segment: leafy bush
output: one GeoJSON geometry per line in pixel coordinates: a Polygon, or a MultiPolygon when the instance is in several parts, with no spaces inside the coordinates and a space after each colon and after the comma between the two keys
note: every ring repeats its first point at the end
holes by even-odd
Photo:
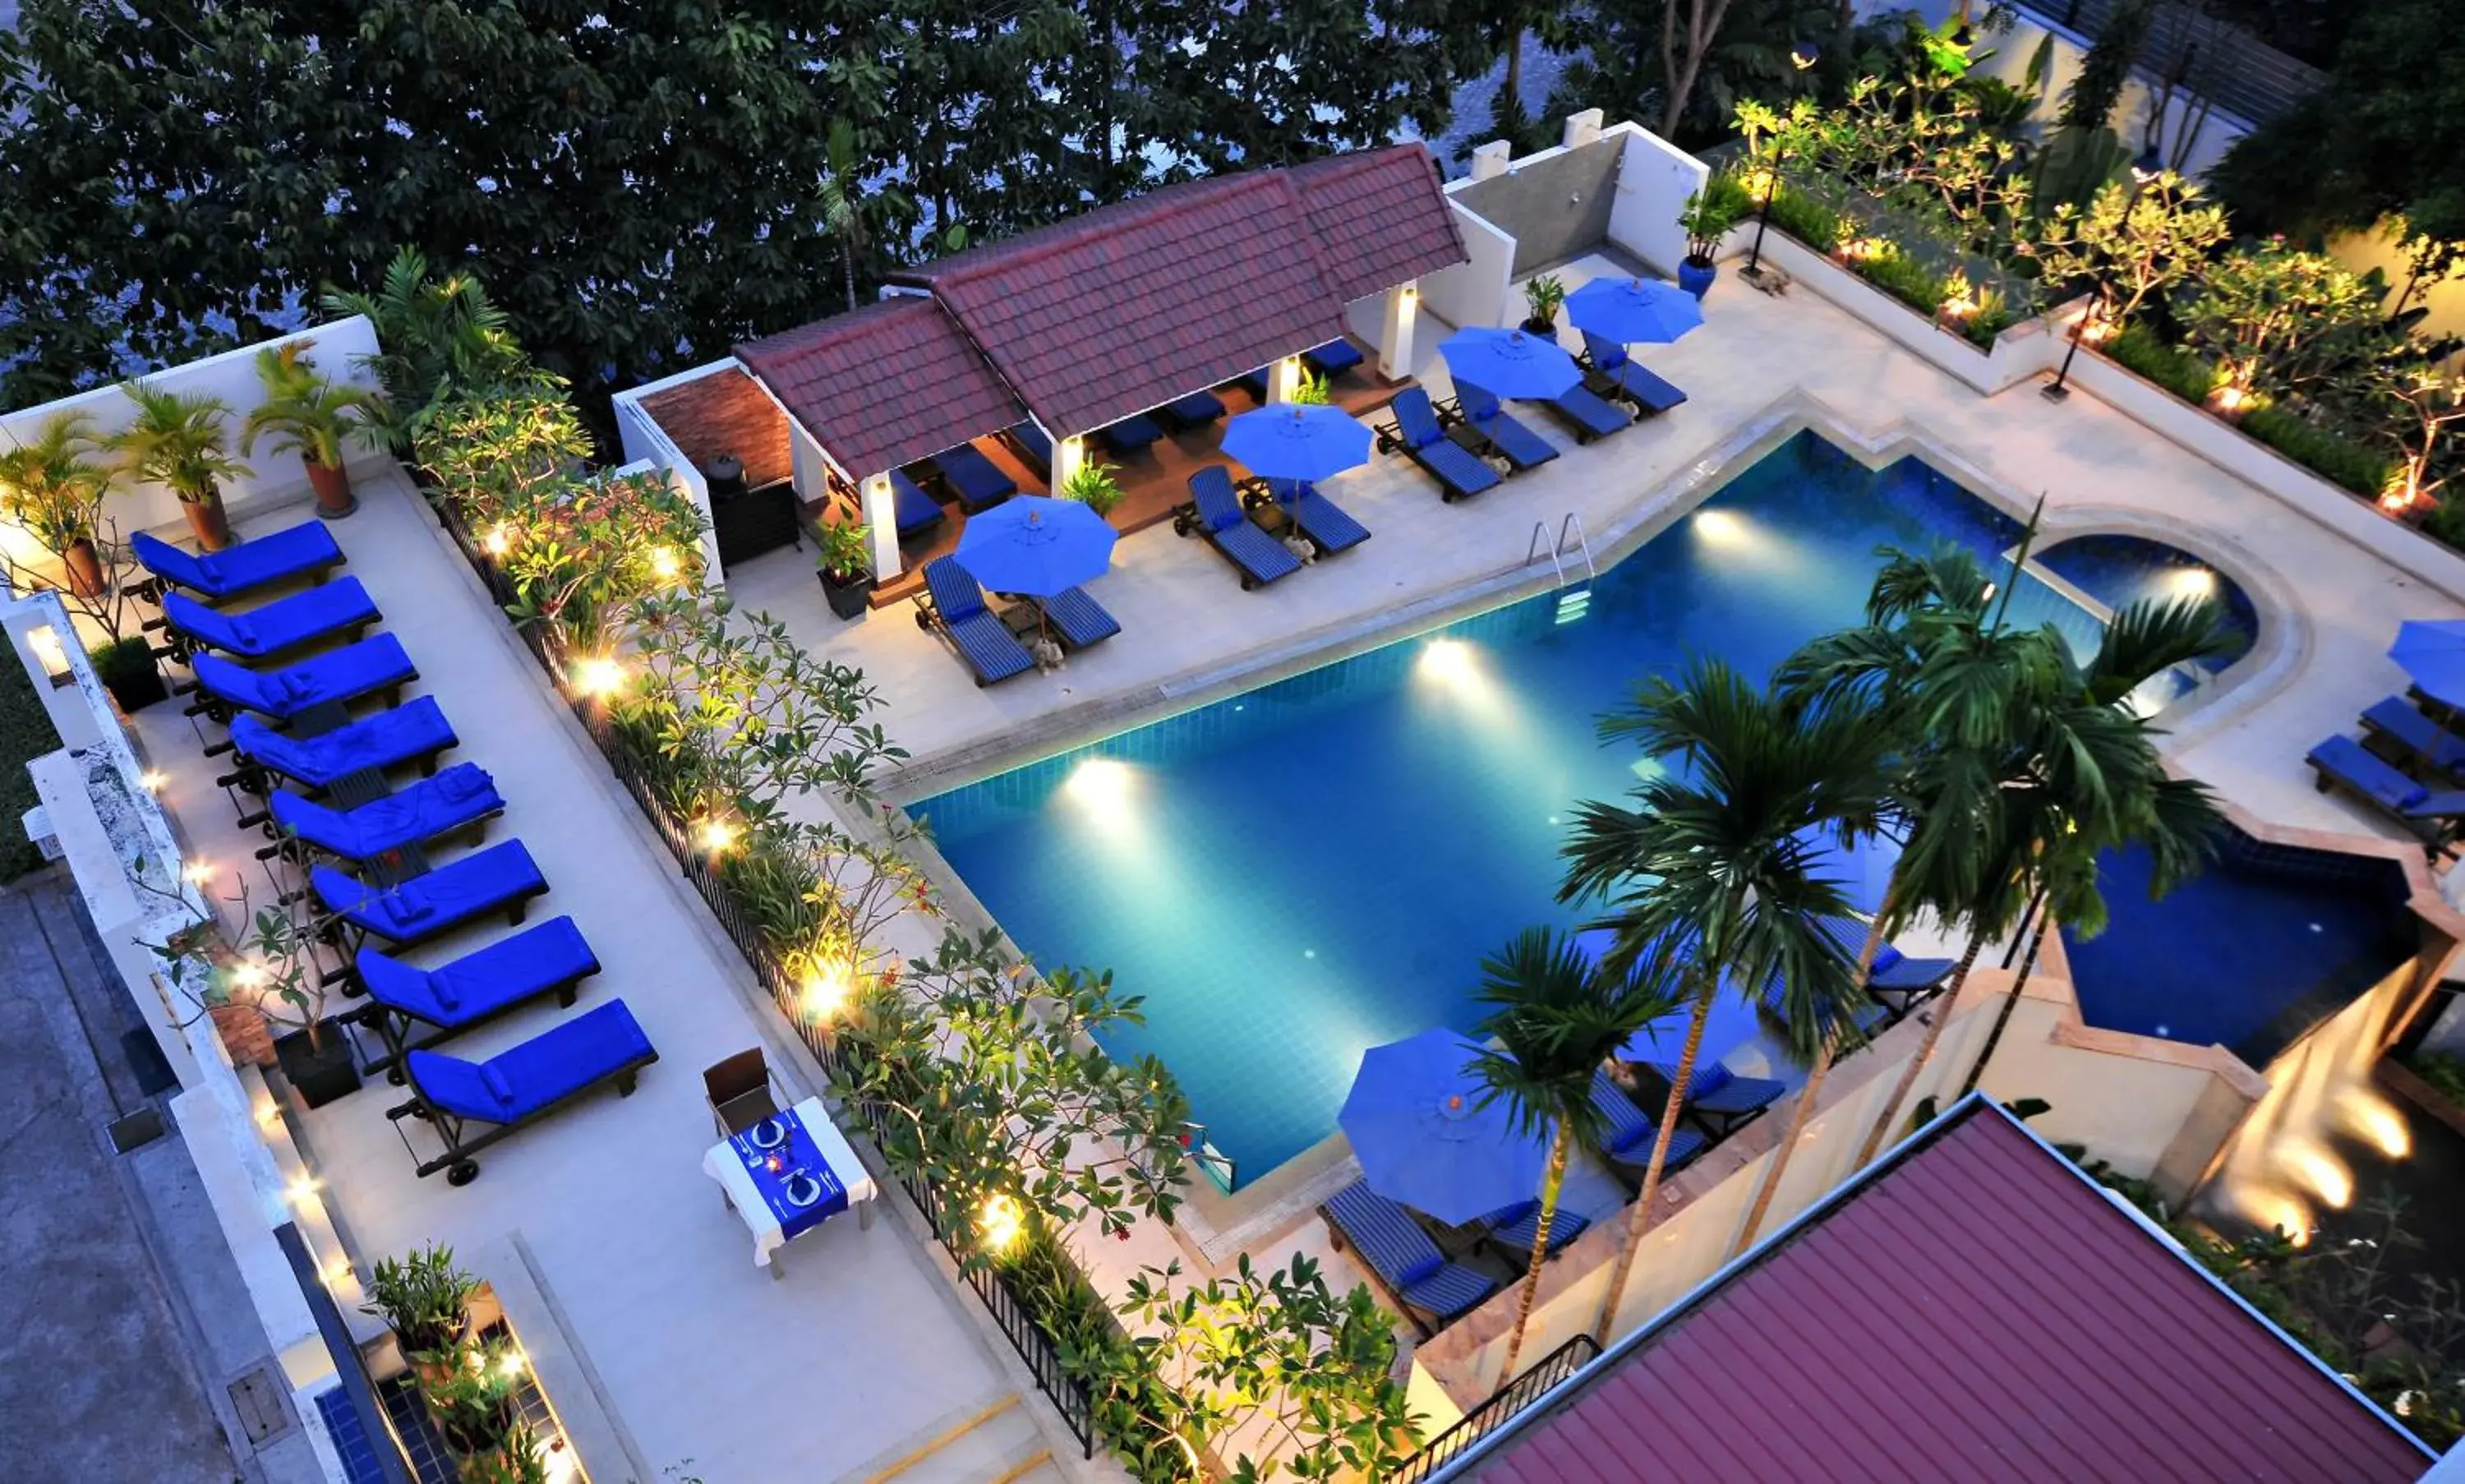
{"type": "Polygon", "coordinates": [[[2200,404],[2215,386],[2215,369],[2193,352],[2166,344],[2145,325],[2133,324],[2101,346],[2106,356],[2187,401],[2200,404]]]}
{"type": "Polygon", "coordinates": [[[2384,451],[2306,422],[2281,406],[2264,405],[2252,409],[2241,420],[2242,431],[2326,478],[2361,496],[2377,497],[2387,481],[2391,461],[2384,451]]]}
{"type": "Polygon", "coordinates": [[[1784,183],[1773,193],[1769,208],[1769,223],[1819,252],[1828,250],[1839,240],[1842,223],[1840,213],[1810,195],[1784,183]]]}
{"type": "Polygon", "coordinates": [[[2435,1051],[2421,1051],[2411,1058],[2410,1068],[2423,1080],[2453,1101],[2465,1106],[2465,1056],[2435,1051]]]}
{"type": "Polygon", "coordinates": [[[1892,296],[1931,316],[1944,299],[1944,277],[1912,256],[1891,246],[1856,258],[1852,267],[1861,277],[1892,296]]]}

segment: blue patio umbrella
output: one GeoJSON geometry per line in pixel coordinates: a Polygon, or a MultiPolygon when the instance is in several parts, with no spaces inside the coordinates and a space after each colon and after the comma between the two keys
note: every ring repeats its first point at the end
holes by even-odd
{"type": "Polygon", "coordinates": [[[1700,306],[1695,297],[1675,285],[1655,279],[1632,278],[1595,278],[1582,285],[1567,298],[1565,307],[1571,322],[1578,328],[1621,344],[1672,343],[1703,323],[1700,306]]]}
{"type": "Polygon", "coordinates": [[[1271,478],[1317,481],[1369,462],[1372,432],[1370,428],[1333,405],[1275,404],[1232,417],[1222,437],[1223,452],[1253,472],[1271,478]]]}
{"type": "Polygon", "coordinates": [[[1052,596],[1099,576],[1107,569],[1118,534],[1100,515],[1079,500],[1020,495],[982,514],[969,516],[954,555],[961,565],[983,586],[994,591],[1033,596],[1052,596]]]}
{"type": "Polygon", "coordinates": [[[1563,393],[1581,380],[1581,373],[1572,357],[1553,340],[1531,335],[1520,329],[1473,327],[1462,329],[1442,342],[1439,348],[1453,375],[1502,398],[1550,398],[1563,393]]]}
{"type": "Polygon", "coordinates": [[[1483,1103],[1485,1087],[1475,1067],[1479,1046],[1453,1030],[1439,1029],[1366,1051],[1339,1118],[1372,1190],[1449,1224],[1463,1224],[1537,1194],[1547,1157],[1547,1140],[1521,1131],[1505,1097],[1483,1103]]]}
{"type": "MultiPolygon", "coordinates": [[[[1699,1067],[1716,1062],[1755,1037],[1760,1029],[1755,1008],[1725,973],[1714,999],[1696,1060],[1699,1067]]],[[[1692,1003],[1681,1005],[1639,1029],[1619,1050],[1618,1059],[1674,1066],[1681,1054],[1693,1012],[1692,1003]]],[[[1611,944],[1615,934],[1609,928],[1594,928],[1576,933],[1573,943],[1579,952],[1595,964],[1611,944]]]]}
{"type": "Polygon", "coordinates": [[[2420,689],[2436,700],[2451,707],[2465,707],[2465,620],[2409,621],[2403,624],[2387,655],[2398,662],[2420,689]]]}

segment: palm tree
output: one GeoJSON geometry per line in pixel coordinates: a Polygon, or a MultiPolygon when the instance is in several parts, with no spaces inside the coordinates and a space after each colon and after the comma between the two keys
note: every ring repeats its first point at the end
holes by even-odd
{"type": "MultiPolygon", "coordinates": [[[[46,418],[33,438],[0,453],[0,516],[26,531],[42,549],[64,564],[70,596],[86,603],[102,597],[108,585],[105,565],[97,543],[100,537],[100,507],[111,479],[111,470],[92,454],[100,445],[90,414],[67,411],[46,418]]],[[[0,562],[7,562],[11,578],[25,578],[13,557],[0,547],[0,562]]],[[[116,623],[106,625],[115,639],[119,636],[116,623]]],[[[16,586],[31,587],[35,584],[21,580],[16,586]]]]}
{"type": "Polygon", "coordinates": [[[226,450],[224,442],[229,411],[226,403],[208,395],[179,393],[134,379],[120,388],[137,409],[134,421],[108,440],[108,446],[124,456],[126,473],[166,485],[179,500],[200,543],[211,552],[230,544],[230,533],[221,499],[220,482],[246,471],[226,450]]]}
{"type": "Polygon", "coordinates": [[[1712,1006],[1725,976],[1752,989],[1781,984],[1796,1021],[1809,1007],[1849,1003],[1857,991],[1843,946],[1822,921],[1850,910],[1838,884],[1822,875],[1809,831],[1877,815],[1881,756],[1892,737],[1869,703],[1853,693],[1788,706],[1717,661],[1696,661],[1677,684],[1656,677],[1642,684],[1628,708],[1600,723],[1604,741],[1629,738],[1686,764],[1686,776],[1664,774],[1630,791],[1631,806],[1588,800],[1578,807],[1560,899],[1605,899],[1614,938],[1601,972],[1675,986],[1693,1010],[1646,1173],[1595,1328],[1606,1337],[1645,1235],[1712,1006]]]}
{"type": "Polygon", "coordinates": [[[366,388],[334,382],[306,359],[307,343],[296,341],[259,351],[255,364],[267,398],[243,422],[239,443],[241,454],[253,456],[257,440],[271,433],[274,453],[298,453],[322,507],[335,514],[348,514],[354,504],[344,462],[344,443],[347,437],[381,445],[387,413],[380,395],[366,388]]]}
{"type": "Polygon", "coordinates": [[[1606,1121],[1590,1095],[1600,1070],[1642,1026],[1673,1008],[1673,999],[1641,976],[1614,978],[1598,971],[1571,941],[1541,927],[1520,933],[1502,952],[1484,960],[1480,1002],[1495,1007],[1477,1029],[1498,1045],[1483,1052],[1477,1065],[1492,1098],[1505,1097],[1518,1123],[1533,1137],[1549,1139],[1550,1149],[1539,1196],[1540,1209],[1526,1275],[1521,1287],[1500,1383],[1513,1379],[1549,1241],[1572,1145],[1597,1146],[1606,1121]]]}
{"type": "Polygon", "coordinates": [[[366,316],[374,326],[381,350],[365,361],[375,372],[387,395],[371,425],[406,454],[415,420],[451,386],[482,387],[514,378],[523,367],[522,353],[511,335],[508,317],[491,301],[478,278],[465,272],[433,278],[424,254],[405,246],[388,265],[375,295],[329,289],[322,301],[327,314],[366,316]]]}
{"type": "Polygon", "coordinates": [[[823,226],[839,243],[847,307],[852,312],[857,307],[855,271],[856,256],[870,248],[853,123],[843,117],[833,119],[826,141],[826,169],[819,183],[823,226]]]}

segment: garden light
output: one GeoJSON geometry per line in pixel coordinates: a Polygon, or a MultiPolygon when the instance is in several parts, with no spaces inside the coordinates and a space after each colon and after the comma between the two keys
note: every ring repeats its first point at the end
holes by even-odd
{"type": "Polygon", "coordinates": [[[733,823],[722,817],[713,816],[702,821],[696,828],[697,838],[702,850],[716,857],[734,846],[740,832],[733,823]]]}
{"type": "Polygon", "coordinates": [[[192,886],[202,887],[211,882],[216,872],[211,862],[200,860],[189,862],[183,869],[182,877],[192,886]]]}
{"type": "Polygon", "coordinates": [[[499,1369],[503,1376],[509,1379],[519,1377],[525,1367],[526,1362],[522,1353],[518,1349],[508,1349],[499,1360],[499,1369]]]}
{"type": "Polygon", "coordinates": [[[830,1020],[844,1008],[853,992],[852,977],[844,965],[831,963],[818,966],[807,973],[800,986],[800,997],[806,1015],[816,1020],[830,1020]]]}
{"type": "Polygon", "coordinates": [[[491,525],[483,536],[483,547],[491,557],[501,558],[510,551],[512,544],[512,535],[507,522],[500,521],[491,525]]]}
{"type": "Polygon", "coordinates": [[[996,1193],[986,1197],[979,1215],[978,1231],[986,1249],[995,1255],[1005,1254],[1015,1246],[1023,1232],[1023,1217],[1017,1205],[1009,1195],[996,1193]]]}
{"type": "Polygon", "coordinates": [[[232,971],[232,981],[234,986],[243,988],[255,988],[260,986],[268,980],[268,972],[262,964],[251,960],[241,960],[232,971]]]}
{"type": "Polygon", "coordinates": [[[604,698],[621,689],[625,679],[625,673],[621,664],[611,656],[592,656],[580,661],[572,668],[573,685],[585,697],[604,698]]]}
{"type": "Polygon", "coordinates": [[[303,1207],[310,1203],[319,1187],[319,1183],[309,1175],[303,1174],[293,1179],[285,1187],[285,1198],[292,1206],[303,1207]]]}
{"type": "Polygon", "coordinates": [[[40,625],[27,631],[28,645],[42,667],[51,684],[56,687],[67,684],[74,676],[59,634],[49,625],[40,625]]]}
{"type": "Polygon", "coordinates": [[[147,769],[141,775],[140,784],[149,794],[158,794],[167,786],[168,776],[160,769],[147,769]]]}
{"type": "Polygon", "coordinates": [[[680,571],[680,559],[674,548],[663,544],[653,548],[649,556],[654,573],[660,581],[673,581],[680,571]]]}

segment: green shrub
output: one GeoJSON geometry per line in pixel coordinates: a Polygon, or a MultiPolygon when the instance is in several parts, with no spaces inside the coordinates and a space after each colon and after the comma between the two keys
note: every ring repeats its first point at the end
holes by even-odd
{"type": "Polygon", "coordinates": [[[2132,324],[2101,346],[2106,356],[2184,399],[2195,403],[2203,402],[2215,385],[2215,373],[2210,364],[2188,350],[2167,345],[2144,325],[2132,324]]]}
{"type": "Polygon", "coordinates": [[[1838,212],[1784,183],[1774,193],[1769,208],[1769,223],[1818,252],[1829,252],[1839,239],[1841,218],[1838,212]]]}
{"type": "Polygon", "coordinates": [[[2333,432],[2315,427],[2276,405],[2255,407],[2241,418],[2244,432],[2335,483],[2365,497],[2375,498],[2385,485],[2389,470],[2389,457],[2380,450],[2333,432]]]}
{"type": "Polygon", "coordinates": [[[1854,260],[1854,271],[1873,284],[1926,315],[1932,316],[1945,298],[1943,277],[1895,247],[1888,247],[1854,260]]]}
{"type": "Polygon", "coordinates": [[[61,746],[58,739],[24,668],[11,653],[0,666],[0,880],[11,878],[41,864],[40,854],[17,826],[25,812],[39,803],[25,764],[61,746]]]}
{"type": "Polygon", "coordinates": [[[2435,1051],[2421,1051],[2411,1058],[2410,1068],[2419,1077],[2454,1102],[2465,1106],[2465,1056],[2435,1051]]]}

